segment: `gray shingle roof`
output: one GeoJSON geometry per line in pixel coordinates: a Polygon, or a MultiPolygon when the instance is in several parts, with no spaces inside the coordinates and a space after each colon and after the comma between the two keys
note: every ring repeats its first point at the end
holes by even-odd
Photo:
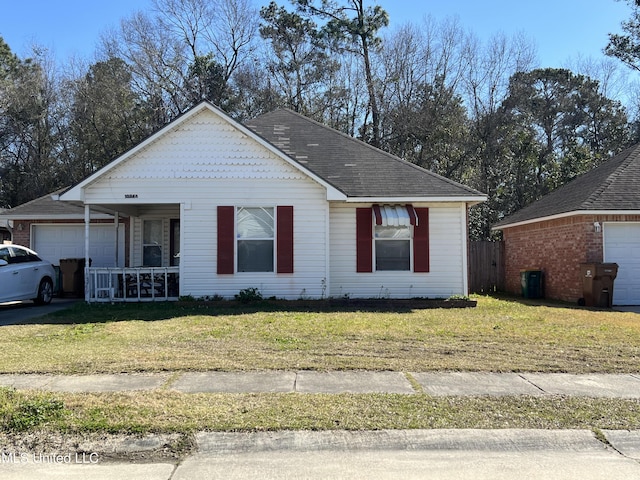
{"type": "Polygon", "coordinates": [[[59,217],[80,218],[84,218],[84,208],[70,203],[53,200],[52,195],[58,194],[66,190],[65,188],[30,201],[16,207],[1,212],[0,216],[12,219],[27,219],[59,217]]]}
{"type": "Polygon", "coordinates": [[[626,150],[594,169],[580,176],[561,187],[496,224],[496,228],[560,214],[581,211],[640,211],[640,143],[626,150]]]}
{"type": "Polygon", "coordinates": [[[417,166],[289,110],[282,109],[262,115],[246,123],[247,127],[284,152],[290,157],[349,197],[483,197],[482,193],[417,166]]]}

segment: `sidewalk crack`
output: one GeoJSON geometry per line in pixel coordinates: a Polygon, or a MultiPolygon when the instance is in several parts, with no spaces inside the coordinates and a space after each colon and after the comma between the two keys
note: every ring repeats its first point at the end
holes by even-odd
{"type": "Polygon", "coordinates": [[[159,390],[163,390],[164,391],[168,390],[173,386],[171,385],[175,384],[178,379],[180,379],[183,374],[183,372],[173,372],[160,387],[159,390]]]}
{"type": "Polygon", "coordinates": [[[631,458],[627,456],[622,452],[618,449],[609,441],[604,432],[600,428],[592,428],[592,432],[595,438],[599,441],[606,447],[612,450],[617,453],[621,456],[625,458],[631,458]]]}
{"type": "Polygon", "coordinates": [[[423,386],[408,372],[403,372],[406,379],[409,382],[415,393],[419,393],[420,394],[425,393],[423,386]]]}
{"type": "Polygon", "coordinates": [[[519,377],[537,389],[544,394],[549,394],[546,391],[532,381],[522,374],[518,374],[519,377]]]}

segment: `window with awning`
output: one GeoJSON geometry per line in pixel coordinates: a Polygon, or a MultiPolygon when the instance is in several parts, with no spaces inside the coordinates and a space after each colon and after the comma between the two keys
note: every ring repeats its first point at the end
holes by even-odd
{"type": "Polygon", "coordinates": [[[380,205],[374,204],[372,208],[375,225],[378,226],[388,227],[393,226],[415,226],[418,222],[417,216],[415,210],[412,205],[380,205]]]}
{"type": "Polygon", "coordinates": [[[402,271],[429,272],[429,225],[428,208],[414,208],[411,204],[401,205],[381,205],[375,204],[368,208],[356,208],[356,214],[357,272],[365,273],[374,271],[402,271]]]}

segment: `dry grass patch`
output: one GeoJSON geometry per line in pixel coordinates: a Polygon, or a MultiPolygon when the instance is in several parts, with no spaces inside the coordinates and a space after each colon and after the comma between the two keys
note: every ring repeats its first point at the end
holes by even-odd
{"type": "Polygon", "coordinates": [[[25,431],[40,429],[80,434],[89,433],[127,434],[164,433],[192,433],[198,431],[323,430],[341,429],[350,430],[462,428],[610,429],[640,429],[640,401],[634,400],[520,396],[495,398],[489,397],[433,397],[423,394],[408,395],[382,394],[342,394],[336,395],[312,394],[184,394],[176,392],[138,392],[111,394],[49,394],[34,392],[14,392],[0,388],[0,411],[5,419],[11,417],[19,427],[4,430],[25,431]],[[20,405],[53,405],[51,410],[44,409],[35,420],[31,410],[20,410],[20,405]]]}
{"type": "Polygon", "coordinates": [[[310,301],[308,305],[266,302],[256,305],[231,305],[225,302],[116,305],[77,305],[73,309],[36,320],[34,325],[4,326],[1,340],[0,372],[82,373],[109,372],[210,370],[237,371],[270,370],[379,370],[412,371],[454,370],[485,371],[602,372],[637,372],[640,358],[640,317],[636,314],[571,308],[563,305],[526,304],[516,300],[479,297],[476,309],[411,309],[403,307],[378,311],[328,307],[310,301]]]}

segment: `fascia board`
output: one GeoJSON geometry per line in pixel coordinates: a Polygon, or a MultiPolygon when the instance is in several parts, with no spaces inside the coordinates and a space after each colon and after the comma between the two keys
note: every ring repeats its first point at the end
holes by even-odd
{"type": "Polygon", "coordinates": [[[492,227],[491,230],[496,231],[545,221],[549,221],[573,216],[592,215],[640,215],[640,210],[584,210],[580,211],[574,211],[543,217],[539,217],[532,219],[522,221],[499,226],[492,227]]]}
{"type": "MultiPolygon", "coordinates": [[[[7,216],[3,216],[3,218],[14,221],[23,220],[40,220],[44,221],[53,220],[84,220],[84,214],[71,214],[67,215],[61,214],[50,214],[48,215],[27,215],[7,216]]],[[[100,219],[111,220],[114,218],[113,215],[105,214],[92,214],[91,219],[100,219]]]]}
{"type": "Polygon", "coordinates": [[[483,202],[487,200],[487,196],[461,196],[459,197],[349,197],[346,199],[346,203],[422,203],[426,202],[441,203],[462,203],[460,202],[475,204],[483,202]]]}

